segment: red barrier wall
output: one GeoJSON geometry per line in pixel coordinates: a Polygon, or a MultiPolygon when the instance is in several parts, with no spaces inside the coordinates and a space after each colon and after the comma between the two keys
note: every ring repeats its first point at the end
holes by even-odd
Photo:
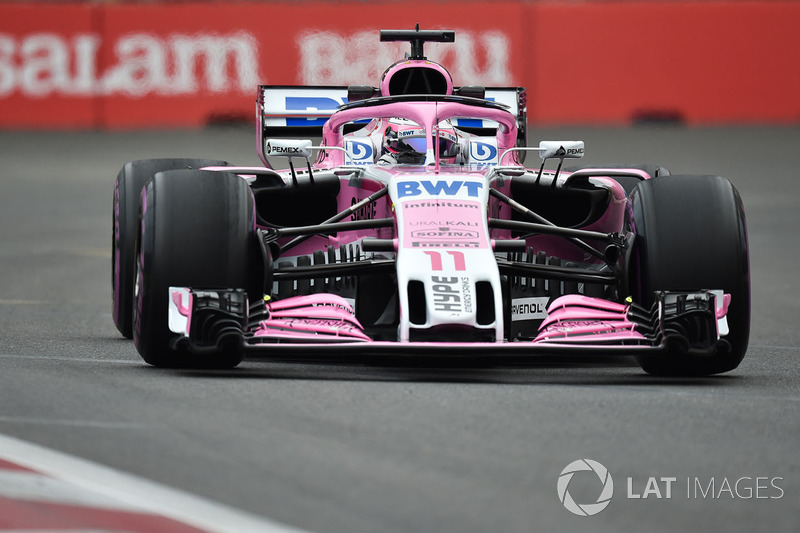
{"type": "Polygon", "coordinates": [[[536,123],[628,123],[638,115],[678,115],[690,123],[794,122],[800,119],[798,92],[800,52],[800,3],[790,2],[502,2],[461,1],[331,2],[312,0],[296,3],[61,4],[0,4],[0,128],[128,128],[201,125],[216,117],[253,117],[256,84],[320,84],[377,83],[383,70],[407,50],[408,44],[378,42],[379,28],[444,28],[457,30],[456,44],[427,44],[426,55],[447,65],[457,84],[522,85],[529,88],[529,117],[536,123]]]}
{"type": "Polygon", "coordinates": [[[526,81],[531,88],[533,104],[529,109],[532,119],[547,122],[624,122],[639,112],[678,113],[691,123],[757,122],[800,121],[800,2],[757,2],[631,2],[540,4],[534,6],[531,49],[536,50],[531,77],[526,81]],[[556,88],[552,82],[559,79],[570,80],[556,88]],[[556,48],[547,45],[560,40],[556,48]]]}

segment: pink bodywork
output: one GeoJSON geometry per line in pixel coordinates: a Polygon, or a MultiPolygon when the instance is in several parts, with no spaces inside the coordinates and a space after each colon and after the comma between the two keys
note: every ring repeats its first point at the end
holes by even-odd
{"type": "Polygon", "coordinates": [[[270,317],[261,321],[253,333],[254,338],[275,340],[284,339],[297,342],[303,341],[328,342],[356,342],[371,341],[370,337],[363,333],[363,328],[356,318],[351,305],[344,299],[336,295],[322,293],[313,295],[293,297],[274,302],[268,302],[265,307],[270,317]]]}
{"type": "Polygon", "coordinates": [[[645,337],[635,330],[636,325],[627,319],[628,306],[605,300],[577,295],[565,295],[552,302],[547,311],[547,317],[540,326],[539,333],[533,342],[586,343],[592,344],[607,341],[628,341],[645,340],[645,337]]]}

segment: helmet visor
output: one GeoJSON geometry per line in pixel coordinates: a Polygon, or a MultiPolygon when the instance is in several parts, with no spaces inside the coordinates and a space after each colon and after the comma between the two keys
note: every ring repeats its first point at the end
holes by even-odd
{"type": "Polygon", "coordinates": [[[426,152],[426,137],[405,137],[407,138],[402,138],[400,142],[407,147],[408,151],[413,151],[418,153],[425,154],[426,152]]]}
{"type": "MultiPolygon", "coordinates": [[[[422,154],[426,153],[426,138],[422,137],[406,137],[401,140],[399,144],[404,145],[405,151],[413,151],[422,154]]],[[[440,137],[438,149],[439,149],[439,157],[455,157],[458,153],[458,144],[450,139],[440,137]]]]}

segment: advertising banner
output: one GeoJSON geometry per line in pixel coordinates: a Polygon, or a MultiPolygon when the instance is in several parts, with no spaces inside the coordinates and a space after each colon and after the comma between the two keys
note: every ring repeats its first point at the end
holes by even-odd
{"type": "Polygon", "coordinates": [[[691,123],[788,122],[800,119],[800,104],[795,97],[800,46],[800,4],[792,2],[482,2],[478,1],[330,2],[312,0],[288,3],[106,3],[0,4],[0,129],[197,127],[219,120],[253,120],[257,85],[377,85],[384,70],[408,51],[408,43],[380,43],[377,32],[383,28],[455,29],[456,43],[427,43],[426,56],[447,66],[457,85],[520,86],[528,87],[528,117],[535,124],[597,123],[625,124],[637,119],[672,117],[691,123]]]}

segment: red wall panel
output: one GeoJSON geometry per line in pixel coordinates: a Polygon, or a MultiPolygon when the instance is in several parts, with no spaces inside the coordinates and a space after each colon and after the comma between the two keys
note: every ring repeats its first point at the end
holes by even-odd
{"type": "Polygon", "coordinates": [[[537,52],[531,77],[527,80],[536,96],[529,110],[532,119],[544,122],[625,122],[638,112],[676,112],[692,123],[757,122],[784,122],[800,120],[800,101],[797,97],[800,81],[800,7],[797,2],[604,2],[575,4],[545,3],[536,5],[533,29],[533,47],[537,52]],[[555,90],[556,80],[567,80],[555,90]]]}

